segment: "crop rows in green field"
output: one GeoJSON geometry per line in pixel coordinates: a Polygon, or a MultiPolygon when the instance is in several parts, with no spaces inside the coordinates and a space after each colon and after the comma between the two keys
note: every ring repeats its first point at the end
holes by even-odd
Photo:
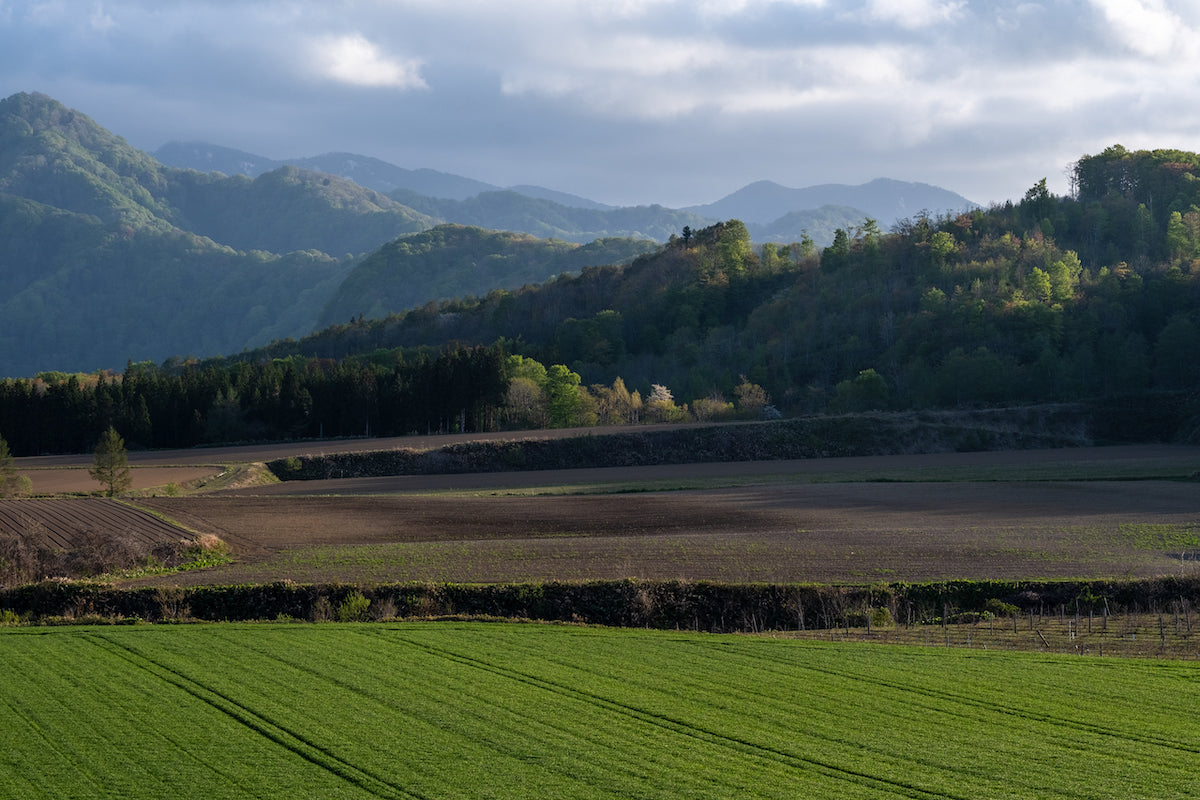
{"type": "Polygon", "coordinates": [[[246,798],[251,797],[393,798],[645,798],[668,797],[1159,798],[1188,796],[1200,758],[1200,667],[1180,662],[1122,661],[1026,654],[845,645],[768,638],[551,626],[471,623],[399,623],[383,625],[217,625],[17,630],[0,632],[0,797],[246,798]]]}

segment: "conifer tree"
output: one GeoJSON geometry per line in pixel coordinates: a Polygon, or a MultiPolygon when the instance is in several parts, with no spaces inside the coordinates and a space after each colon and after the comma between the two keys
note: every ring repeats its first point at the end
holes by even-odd
{"type": "Polygon", "coordinates": [[[90,476],[105,486],[109,498],[131,487],[132,481],[124,440],[111,425],[101,436],[95,452],[93,464],[89,469],[90,476]]]}

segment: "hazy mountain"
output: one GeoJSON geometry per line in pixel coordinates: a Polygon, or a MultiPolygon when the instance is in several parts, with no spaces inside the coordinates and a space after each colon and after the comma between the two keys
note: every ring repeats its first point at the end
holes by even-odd
{"type": "Polygon", "coordinates": [[[339,176],[384,194],[400,189],[435,198],[462,200],[487,191],[499,191],[501,187],[461,176],[429,169],[406,169],[372,157],[346,153],[332,153],[311,157],[275,160],[233,149],[200,142],[170,142],[153,153],[162,163],[179,168],[220,172],[230,176],[239,174],[254,177],[287,165],[339,176]]]}
{"type": "Polygon", "coordinates": [[[165,167],[84,116],[41,94],[19,94],[0,102],[0,336],[0,376],[28,375],[51,369],[74,371],[123,366],[127,360],[159,360],[177,353],[216,354],[310,331],[317,313],[351,265],[313,250],[283,256],[265,252],[243,252],[182,227],[185,215],[171,202],[188,174],[165,167]]]}
{"type": "Polygon", "coordinates": [[[227,176],[240,175],[254,177],[286,165],[285,163],[235,149],[201,142],[169,142],[152,153],[155,159],[164,165],[184,169],[192,169],[202,172],[220,172],[227,176]]]}
{"type": "Polygon", "coordinates": [[[872,216],[884,229],[923,210],[933,213],[970,209],[976,205],[959,194],[926,184],[880,179],[858,186],[830,184],[793,189],[768,181],[759,181],[713,203],[674,210],[660,206],[613,207],[579,196],[527,184],[503,188],[465,177],[426,169],[408,170],[371,157],[343,153],[276,161],[249,153],[208,144],[172,142],[154,154],[164,163],[183,168],[256,176],[286,164],[344,177],[440,221],[563,239],[581,243],[608,236],[648,237],[663,242],[686,226],[697,227],[733,217],[746,222],[756,241],[790,243],[807,234],[820,246],[829,245],[837,228],[852,228],[872,216]]]}
{"type": "Polygon", "coordinates": [[[648,240],[606,239],[579,246],[559,240],[539,239],[529,235],[448,224],[392,241],[360,262],[344,281],[320,318],[323,324],[333,324],[357,317],[379,318],[433,301],[488,293],[495,288],[518,288],[526,284],[539,283],[563,272],[577,272],[586,267],[628,262],[636,256],[659,248],[648,240]]]}
{"type": "Polygon", "coordinates": [[[575,195],[531,185],[518,185],[507,188],[511,191],[533,198],[547,200],[566,207],[595,210],[612,210],[618,207],[601,203],[575,195]]]}
{"type": "Polygon", "coordinates": [[[956,193],[931,185],[880,178],[861,185],[826,184],[800,188],[789,188],[767,180],[753,183],[713,203],[688,207],[688,211],[712,218],[723,219],[736,218],[748,223],[766,224],[773,223],[789,212],[831,205],[852,207],[875,219],[886,229],[898,220],[914,216],[923,209],[933,214],[940,212],[969,210],[977,205],[956,193]]]}
{"type": "Polygon", "coordinates": [[[424,213],[455,224],[526,233],[545,238],[556,238],[583,244],[598,238],[617,237],[646,238],[661,242],[680,232],[686,226],[701,226],[711,222],[705,218],[688,212],[669,209],[658,205],[607,209],[569,207],[550,200],[531,197],[513,191],[485,192],[463,201],[443,200],[417,196],[402,189],[391,193],[392,198],[424,213]]]}
{"type": "Polygon", "coordinates": [[[288,162],[304,168],[341,176],[384,194],[402,188],[428,196],[452,199],[464,199],[485,191],[493,191],[499,188],[473,179],[429,169],[405,169],[374,158],[345,153],[331,153],[288,162]]]}
{"type": "Polygon", "coordinates": [[[800,241],[806,233],[817,246],[826,247],[832,242],[837,229],[852,230],[863,223],[868,214],[859,209],[846,206],[825,205],[820,208],[791,212],[766,225],[748,223],[747,227],[755,242],[772,242],[786,244],[800,241]]]}

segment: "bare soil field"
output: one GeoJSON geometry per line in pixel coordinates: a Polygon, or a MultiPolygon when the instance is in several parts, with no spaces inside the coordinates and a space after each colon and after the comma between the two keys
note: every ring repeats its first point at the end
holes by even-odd
{"type": "MultiPolygon", "coordinates": [[[[30,479],[33,493],[37,495],[77,494],[101,491],[104,487],[90,476],[86,468],[66,467],[62,468],[50,468],[22,469],[21,473],[30,479]]],[[[180,485],[219,474],[224,467],[214,466],[188,466],[166,467],[141,466],[131,468],[132,490],[148,490],[173,484],[180,485]]]]}
{"type": "MultiPolygon", "coordinates": [[[[602,435],[629,429],[599,427],[489,433],[453,434],[364,439],[352,439],[237,446],[207,447],[162,451],[136,451],[128,453],[134,490],[149,490],[173,483],[180,485],[218,475],[229,465],[263,462],[294,456],[330,453],[353,453],[405,448],[415,450],[432,449],[468,442],[567,438],[582,435],[602,435]]],[[[18,471],[30,479],[34,495],[95,492],[101,488],[88,474],[86,468],[92,464],[93,454],[81,454],[14,458],[18,471]]],[[[637,427],[639,431],[678,430],[680,425],[645,425],[637,427]]]]}
{"type": "Polygon", "coordinates": [[[18,536],[34,544],[54,549],[71,550],[83,547],[95,533],[114,534],[148,545],[177,541],[188,536],[187,532],[151,514],[110,499],[94,498],[72,498],[68,499],[21,499],[0,501],[0,535],[18,536]]]}
{"type": "Polygon", "coordinates": [[[1200,560],[1200,490],[1194,483],[1162,481],[781,484],[653,493],[553,496],[217,496],[147,499],[144,504],[198,531],[215,533],[238,547],[239,563],[215,570],[160,579],[168,583],[254,582],[278,580],[365,582],[410,581],[485,582],[640,578],[736,581],[850,583],[960,579],[1136,577],[1198,572],[1200,560]]]}
{"type": "MultiPolygon", "coordinates": [[[[295,482],[187,497],[144,497],[134,502],[197,533],[215,533],[233,547],[238,560],[229,566],[146,579],[142,583],[205,584],[293,580],[299,582],[491,582],[625,578],[837,583],[1002,578],[1126,578],[1200,572],[1200,483],[1183,480],[1127,480],[1132,477],[1187,476],[1200,470],[1200,447],[1151,446],[704,464],[610,469],[420,476],[295,482]]],[[[84,499],[46,501],[48,509],[73,504],[78,523],[42,521],[49,534],[70,538],[70,531],[122,528],[131,521],[106,517],[84,499]]],[[[231,450],[225,456],[275,457],[280,449],[231,450]]],[[[148,466],[144,469],[163,476],[186,467],[148,466]]],[[[180,465],[186,452],[156,457],[180,465]]],[[[179,537],[179,530],[164,524],[165,531],[146,534],[179,537]]]]}

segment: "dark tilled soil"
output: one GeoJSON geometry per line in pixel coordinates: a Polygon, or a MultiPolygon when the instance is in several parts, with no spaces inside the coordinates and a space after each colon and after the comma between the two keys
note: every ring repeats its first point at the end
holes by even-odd
{"type": "MultiPolygon", "coordinates": [[[[802,484],[640,494],[522,497],[234,497],[156,498],[147,504],[187,524],[247,543],[241,564],[221,569],[227,579],[503,581],[625,577],[834,582],[994,578],[1111,577],[1154,575],[1177,569],[1196,570],[1197,562],[1182,554],[1151,549],[1133,533],[1139,526],[1200,526],[1200,492],[1193,483],[1142,481],[1071,483],[802,484]],[[294,558],[299,551],[354,545],[374,547],[369,557],[294,558]]],[[[212,580],[196,574],[185,580],[212,580]]]]}

